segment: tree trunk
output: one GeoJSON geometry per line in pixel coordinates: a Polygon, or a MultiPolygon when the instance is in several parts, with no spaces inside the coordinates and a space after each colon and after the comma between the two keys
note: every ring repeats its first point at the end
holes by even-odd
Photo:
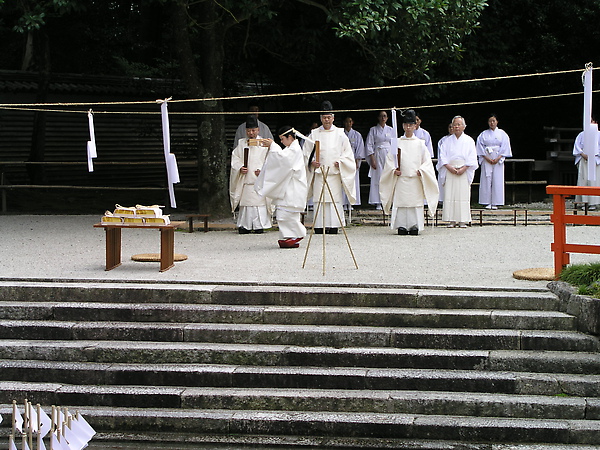
{"type": "MultiPolygon", "coordinates": [[[[30,67],[39,71],[38,90],[36,98],[36,102],[41,103],[46,103],[49,89],[50,57],[49,44],[48,37],[44,31],[38,31],[31,34],[32,38],[32,43],[28,41],[28,45],[32,44],[33,51],[31,55],[30,67]]],[[[46,118],[47,113],[40,111],[36,111],[33,117],[33,130],[30,150],[29,161],[34,162],[43,162],[45,158],[46,118]]],[[[46,184],[45,170],[43,165],[33,164],[27,166],[31,184],[46,184]]]]}
{"type": "MultiPolygon", "coordinates": [[[[203,9],[201,16],[206,24],[198,29],[199,57],[200,68],[196,64],[196,58],[190,37],[186,5],[175,4],[172,17],[176,50],[183,78],[190,96],[194,98],[222,97],[222,79],[224,55],[223,43],[225,27],[219,22],[215,2],[202,2],[196,6],[203,9]]],[[[227,149],[225,143],[223,115],[200,115],[198,121],[198,211],[204,213],[221,214],[228,211],[227,149]]],[[[201,111],[222,111],[221,102],[201,102],[194,106],[201,111]]]]}

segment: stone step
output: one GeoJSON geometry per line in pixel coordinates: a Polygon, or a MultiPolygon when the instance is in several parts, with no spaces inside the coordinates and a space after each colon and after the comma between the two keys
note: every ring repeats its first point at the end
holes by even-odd
{"type": "Polygon", "coordinates": [[[201,364],[171,364],[149,365],[145,364],[73,362],[34,360],[6,360],[0,360],[0,381],[47,382],[62,384],[86,384],[103,385],[130,384],[154,386],[222,387],[231,388],[286,388],[404,390],[471,392],[534,395],[548,395],[578,397],[600,397],[600,375],[566,374],[557,373],[551,374],[528,372],[504,371],[425,369],[404,369],[343,367],[259,366],[201,364]]]}
{"type": "Polygon", "coordinates": [[[9,320],[79,321],[94,322],[138,322],[209,323],[338,325],[405,327],[482,328],[502,328],[550,330],[575,330],[577,323],[575,316],[555,311],[484,309],[458,309],[322,306],[257,306],[162,304],[151,304],[53,303],[45,302],[37,303],[1,302],[0,319],[9,320]]]}
{"type": "MultiPolygon", "coordinates": [[[[582,333],[569,331],[455,328],[401,328],[316,325],[295,325],[202,323],[106,322],[95,322],[0,320],[0,339],[73,340],[101,340],[232,343],[341,347],[377,347],[488,350],[544,350],[593,352],[599,349],[598,339],[582,333]]],[[[547,321],[541,325],[545,328],[551,324],[547,321]]]]}
{"type": "Polygon", "coordinates": [[[361,288],[344,285],[312,285],[302,284],[281,286],[274,284],[257,286],[249,284],[239,285],[177,284],[127,283],[123,284],[63,282],[59,284],[51,282],[41,282],[5,281],[0,284],[0,302],[46,302],[57,301],[61,303],[79,302],[112,303],[159,303],[196,304],[306,306],[336,306],[474,309],[556,310],[559,303],[555,295],[544,289],[454,289],[442,286],[425,286],[403,287],[364,284],[361,288]]]}
{"type": "MultiPolygon", "coordinates": [[[[275,436],[321,436],[350,438],[399,439],[451,440],[461,442],[469,448],[471,442],[504,443],[548,443],[570,445],[600,445],[600,420],[503,418],[409,414],[401,413],[273,411],[267,410],[187,410],[168,408],[155,409],[112,407],[83,407],[78,410],[97,431],[126,433],[131,431],[155,433],[162,432],[172,432],[212,435],[215,440],[218,435],[262,436],[265,443],[275,436]]],[[[8,404],[0,408],[0,413],[9,414],[8,404]]]]}
{"type": "Polygon", "coordinates": [[[330,412],[355,412],[398,413],[428,415],[453,415],[487,417],[593,420],[600,420],[600,399],[591,397],[566,397],[535,395],[519,395],[440,391],[428,392],[409,390],[367,390],[276,388],[225,388],[118,385],[109,386],[73,385],[49,383],[0,382],[0,403],[10,404],[13,398],[26,398],[34,404],[57,405],[69,405],[69,409],[87,406],[114,406],[136,408],[161,408],[291,411],[330,412]]]}
{"type": "Polygon", "coordinates": [[[285,345],[201,343],[144,342],[79,340],[75,341],[0,340],[0,359],[34,359],[64,361],[74,361],[159,364],[178,363],[231,364],[275,366],[301,366],[419,368],[428,369],[432,368],[449,369],[519,371],[535,372],[595,374],[600,372],[600,354],[526,350],[461,350],[360,347],[344,348],[322,347],[306,347],[285,345]]]}

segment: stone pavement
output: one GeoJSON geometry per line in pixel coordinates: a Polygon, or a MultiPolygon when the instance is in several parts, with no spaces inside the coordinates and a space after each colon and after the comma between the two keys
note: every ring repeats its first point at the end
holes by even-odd
{"type": "MultiPolygon", "coordinates": [[[[387,226],[350,226],[347,230],[348,241],[358,264],[356,268],[344,235],[327,235],[324,248],[322,236],[314,235],[306,261],[306,267],[302,268],[308,239],[302,240],[300,249],[281,249],[277,247],[278,232],[273,231],[258,235],[239,235],[233,230],[188,233],[184,231],[175,232],[175,252],[187,255],[188,260],[175,263],[175,267],[164,273],[159,272],[158,263],[136,262],[129,258],[134,254],[159,252],[159,233],[155,230],[132,229],[123,231],[122,245],[123,265],[111,271],[105,271],[105,241],[104,230],[92,227],[101,218],[97,216],[2,215],[0,222],[0,279],[30,279],[120,281],[149,281],[185,283],[209,283],[300,284],[462,286],[467,287],[544,288],[546,281],[522,281],[513,278],[512,272],[523,269],[553,266],[553,256],[550,247],[553,237],[552,225],[520,225],[474,226],[468,229],[428,228],[419,236],[397,236],[387,226]]],[[[568,242],[584,244],[598,243],[598,229],[589,225],[568,228],[568,242]]],[[[598,261],[598,256],[573,254],[572,263],[598,261]]]]}

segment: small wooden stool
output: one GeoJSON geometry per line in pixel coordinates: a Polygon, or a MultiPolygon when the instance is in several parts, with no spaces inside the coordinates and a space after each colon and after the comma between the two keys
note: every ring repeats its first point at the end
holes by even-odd
{"type": "Polygon", "coordinates": [[[191,233],[194,231],[193,224],[194,218],[198,218],[203,219],[204,225],[204,232],[208,232],[209,231],[209,227],[208,223],[210,215],[208,214],[193,214],[191,215],[186,215],[186,217],[188,221],[188,232],[191,233]]]}

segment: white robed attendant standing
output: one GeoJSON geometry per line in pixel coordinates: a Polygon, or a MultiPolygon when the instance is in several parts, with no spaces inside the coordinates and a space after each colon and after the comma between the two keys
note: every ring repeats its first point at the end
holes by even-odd
{"type": "Polygon", "coordinates": [[[418,138],[423,140],[430,154],[430,158],[434,158],[433,146],[430,133],[426,130],[421,127],[420,125],[422,121],[418,115],[416,115],[416,126],[414,131],[414,135],[418,138]]]}
{"type": "Polygon", "coordinates": [[[398,141],[398,152],[390,152],[387,156],[380,181],[380,195],[384,212],[391,215],[390,228],[397,230],[399,235],[415,235],[424,230],[424,199],[428,202],[430,216],[434,218],[438,200],[438,185],[429,151],[423,140],[414,135],[415,123],[415,111],[409,110],[404,113],[403,129],[405,133],[398,141]]]}
{"type": "Polygon", "coordinates": [[[367,159],[370,165],[369,176],[371,179],[369,197],[369,204],[377,205],[377,209],[381,209],[381,202],[379,192],[379,183],[381,175],[386,159],[387,155],[392,149],[392,141],[394,134],[394,129],[386,124],[388,117],[386,111],[380,111],[378,118],[379,124],[370,128],[366,141],[366,151],[367,159]]]}
{"type": "Polygon", "coordinates": [[[466,228],[471,221],[470,203],[471,189],[474,173],[478,166],[475,142],[472,138],[464,133],[466,126],[463,116],[455,116],[452,121],[453,134],[441,142],[438,156],[440,168],[439,173],[439,182],[444,187],[443,220],[449,222],[448,227],[455,227],[466,228]]]}
{"type": "MultiPolygon", "coordinates": [[[[271,217],[270,202],[255,192],[254,185],[264,164],[268,148],[260,144],[261,137],[258,132],[258,126],[257,119],[253,116],[248,116],[246,126],[247,137],[240,139],[232,153],[230,179],[230,200],[232,211],[239,207],[237,226],[240,234],[247,234],[251,232],[262,233],[264,229],[271,228],[271,217]],[[250,145],[251,140],[257,141],[258,145],[250,145]],[[247,166],[244,165],[245,152],[247,155],[247,166]]],[[[271,145],[278,145],[273,143],[271,145]]]]}
{"type": "MultiPolygon", "coordinates": [[[[588,154],[584,152],[584,132],[579,133],[574,144],[573,153],[578,170],[577,186],[600,186],[600,130],[598,133],[598,139],[593,163],[595,164],[596,170],[596,180],[588,180],[588,170],[589,159],[588,154]]],[[[597,209],[600,204],[600,196],[586,196],[577,195],[575,201],[579,203],[588,203],[588,208],[592,210],[597,209]]],[[[595,116],[592,116],[592,119],[591,123],[597,123],[595,116]]]]}
{"type": "Polygon", "coordinates": [[[280,131],[280,139],[285,148],[281,148],[275,144],[271,145],[264,165],[255,185],[255,189],[258,194],[271,199],[276,209],[276,217],[280,235],[279,244],[280,248],[295,248],[299,246],[298,242],[306,236],[306,229],[301,221],[301,214],[306,208],[308,189],[306,171],[303,152],[291,127],[283,127],[280,131]]]}
{"type": "MultiPolygon", "coordinates": [[[[437,145],[437,149],[438,159],[435,167],[438,174],[442,170],[443,164],[441,164],[439,156],[440,154],[440,148],[444,140],[453,135],[452,130],[452,122],[448,126],[448,134],[444,136],[438,141],[437,145]]],[[[438,176],[439,200],[439,202],[443,202],[444,198],[444,191],[443,186],[441,183],[440,177],[438,176]]]]}
{"type": "Polygon", "coordinates": [[[320,141],[320,149],[318,161],[316,157],[315,145],[307,139],[303,148],[309,186],[308,196],[313,198],[315,215],[314,222],[315,233],[322,233],[337,234],[338,228],[345,225],[345,218],[342,207],[342,193],[345,192],[351,205],[355,202],[355,181],[356,165],[353,151],[343,129],[333,125],[334,114],[329,111],[333,109],[330,102],[326,101],[322,105],[321,126],[312,130],[309,136],[310,141],[320,141]],[[324,185],[324,175],[326,175],[330,190],[324,185]]]}
{"type": "MultiPolygon", "coordinates": [[[[256,103],[249,105],[249,110],[252,114],[257,120],[259,131],[259,135],[266,139],[273,139],[273,136],[268,126],[264,123],[258,119],[259,107],[256,103]]],[[[241,123],[238,127],[235,134],[234,141],[235,146],[239,140],[246,137],[246,123],[241,123]]]]}
{"type": "Polygon", "coordinates": [[[479,194],[479,203],[486,206],[487,209],[497,209],[497,206],[505,205],[505,194],[504,177],[505,169],[504,162],[506,157],[512,157],[510,139],[507,133],[498,127],[498,120],[496,114],[491,114],[488,119],[489,129],[482,132],[477,138],[476,145],[478,160],[481,167],[479,194]]]}
{"type": "Polygon", "coordinates": [[[355,205],[361,205],[360,186],[360,167],[362,160],[366,158],[364,140],[360,133],[352,128],[354,123],[352,117],[346,117],[344,120],[344,131],[350,142],[350,144],[353,150],[356,164],[355,185],[355,193],[356,195],[355,202],[351,205],[347,202],[347,197],[344,192],[344,207],[355,205]]]}

